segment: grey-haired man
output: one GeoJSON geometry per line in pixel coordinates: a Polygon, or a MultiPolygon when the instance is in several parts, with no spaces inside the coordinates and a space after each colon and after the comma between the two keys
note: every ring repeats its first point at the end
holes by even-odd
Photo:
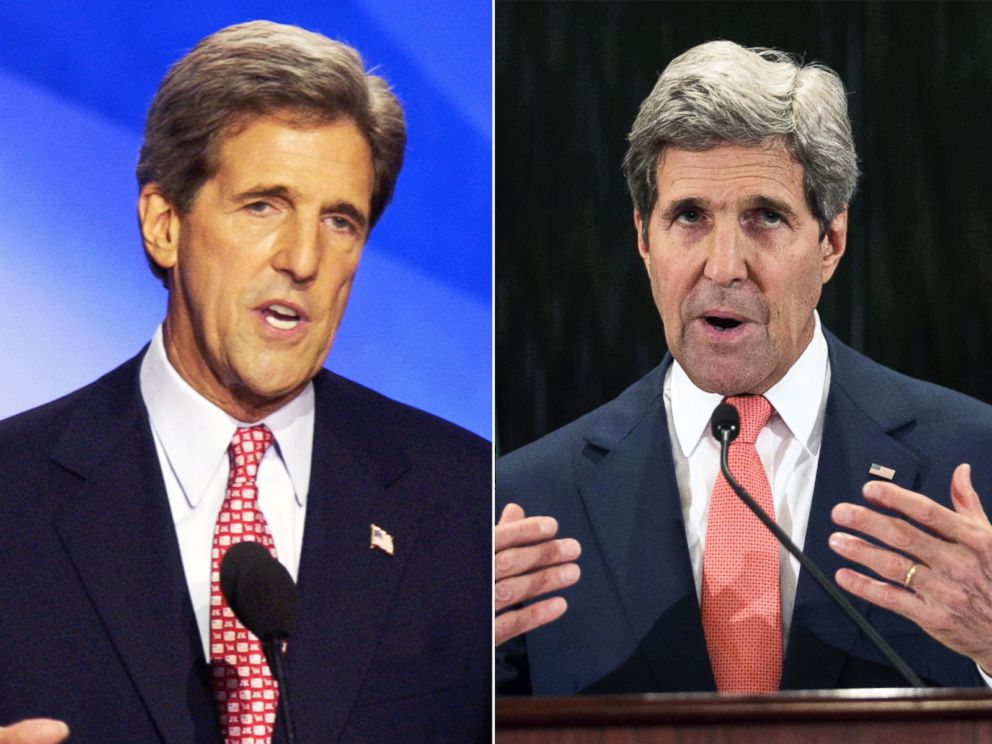
{"type": "MultiPolygon", "coordinates": [[[[744,410],[765,407],[752,441],[730,445],[751,448],[758,471],[737,471],[768,496],[766,511],[840,585],[924,681],[942,686],[981,684],[980,668],[992,669],[992,571],[992,532],[962,461],[985,465],[992,441],[992,408],[959,394],[897,374],[857,354],[824,330],[814,309],[843,255],[857,167],[843,84],[835,73],[820,65],[802,65],[787,54],[721,41],[696,46],[671,62],[639,109],[624,166],[634,203],[634,228],[670,352],[659,367],[611,402],[501,460],[497,467],[496,596],[497,685],[501,692],[543,694],[708,690],[751,692],[796,688],[901,686],[903,678],[738,502],[724,503],[719,444],[709,429],[710,415],[724,399],[744,410]],[[883,544],[875,547],[846,531],[862,532],[883,544]],[[886,580],[868,579],[864,567],[886,580]]],[[[992,484],[992,473],[984,466],[973,474],[985,490],[992,484]]]]}

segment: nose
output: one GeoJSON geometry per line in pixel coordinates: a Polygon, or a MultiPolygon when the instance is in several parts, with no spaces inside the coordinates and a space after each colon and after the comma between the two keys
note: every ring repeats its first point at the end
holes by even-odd
{"type": "Polygon", "coordinates": [[[307,284],[315,278],[319,268],[321,251],[319,219],[311,220],[298,216],[287,224],[278,237],[278,245],[272,261],[273,267],[278,271],[285,274],[296,284],[307,284]]]}
{"type": "Polygon", "coordinates": [[[748,276],[748,268],[746,258],[746,237],[742,234],[740,226],[734,221],[727,220],[722,224],[717,224],[708,237],[708,243],[704,269],[704,275],[718,286],[730,286],[733,282],[746,280],[748,276]]]}

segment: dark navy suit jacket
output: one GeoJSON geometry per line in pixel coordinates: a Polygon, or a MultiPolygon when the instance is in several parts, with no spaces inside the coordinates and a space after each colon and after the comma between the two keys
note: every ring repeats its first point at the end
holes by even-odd
{"type": "MultiPolygon", "coordinates": [[[[673,464],[662,387],[671,358],[612,401],[563,428],[501,459],[497,464],[497,515],[507,501],[521,504],[529,515],[552,515],[560,522],[559,535],[577,538],[583,547],[579,584],[563,592],[570,606],[561,619],[497,649],[497,685],[499,692],[547,695],[665,691],[706,691],[715,689],[702,628],[673,464]]],[[[992,407],[946,389],[903,376],[863,357],[827,334],[831,375],[817,475],[804,550],[830,578],[845,562],[828,548],[832,507],[840,501],[862,502],[861,490],[873,462],[895,469],[894,482],[948,504],[950,476],[957,463],[971,462],[977,491],[992,496],[992,407]]],[[[800,573],[781,683],[783,689],[906,686],[899,675],[804,571],[800,573]]],[[[981,683],[974,663],[934,642],[910,621],[851,597],[852,601],[923,679],[934,685],[963,686],[981,683]]]]}
{"type": "MultiPolygon", "coordinates": [[[[288,687],[299,744],[336,741],[462,742],[489,737],[491,668],[491,556],[491,459],[489,443],[465,431],[323,370],[317,377],[313,463],[299,575],[300,611],[286,654],[288,687]],[[368,548],[372,522],[394,537],[395,555],[368,548]]],[[[68,721],[77,742],[221,742],[218,719],[147,414],[140,395],[137,357],[89,386],[55,402],[0,424],[0,724],[31,716],[53,716],[68,721]]]]}

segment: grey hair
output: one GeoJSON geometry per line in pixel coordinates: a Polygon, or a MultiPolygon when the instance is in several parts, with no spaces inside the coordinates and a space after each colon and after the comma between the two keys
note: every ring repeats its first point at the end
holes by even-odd
{"type": "MultiPolygon", "coordinates": [[[[224,138],[240,130],[250,119],[271,114],[287,114],[302,126],[351,119],[366,138],[371,148],[374,178],[369,221],[373,226],[391,199],[404,156],[406,131],[402,106],[383,79],[366,71],[361,57],[354,48],[302,28],[265,21],[254,21],[230,26],[202,39],[193,49],[170,68],[151,103],[146,120],[144,139],[136,170],[139,189],[154,181],[182,216],[188,211],[200,186],[217,172],[217,157],[224,138]]],[[[149,259],[153,273],[164,281],[166,273],[149,259]]]]}
{"type": "Polygon", "coordinates": [[[758,145],[781,141],[804,172],[804,189],[808,205],[824,235],[832,219],[848,205],[856,188],[858,170],[844,86],[837,73],[819,63],[804,65],[800,59],[774,49],[746,48],[730,41],[713,41],[693,47],[672,61],[664,70],[649,96],[643,101],[628,137],[629,147],[622,166],[635,207],[645,226],[657,199],[656,168],[665,146],[699,152],[723,144],[758,145]]]}

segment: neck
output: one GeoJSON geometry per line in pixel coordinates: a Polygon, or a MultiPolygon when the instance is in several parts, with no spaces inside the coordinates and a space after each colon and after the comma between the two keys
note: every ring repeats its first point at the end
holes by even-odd
{"type": "Polygon", "coordinates": [[[242,384],[228,384],[214,375],[203,357],[197,356],[191,360],[185,355],[181,354],[170,330],[170,325],[167,318],[163,330],[163,339],[167,360],[174,370],[194,391],[238,421],[251,424],[257,423],[295,399],[306,387],[307,382],[285,393],[272,397],[265,397],[258,395],[242,384]]]}

